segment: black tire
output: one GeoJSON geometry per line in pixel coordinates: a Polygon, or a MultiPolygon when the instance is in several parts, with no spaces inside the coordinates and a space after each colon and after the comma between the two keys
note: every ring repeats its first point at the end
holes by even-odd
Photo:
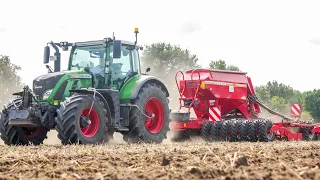
{"type": "Polygon", "coordinates": [[[179,132],[177,132],[175,133],[173,137],[172,139],[171,137],[171,141],[176,142],[182,142],[191,140],[192,132],[189,130],[183,130],[179,132]]]}
{"type": "Polygon", "coordinates": [[[240,141],[240,130],[239,132],[240,123],[243,123],[237,120],[233,120],[235,121],[231,121],[230,128],[230,141],[232,142],[236,142],[240,141]]]}
{"type": "Polygon", "coordinates": [[[257,120],[250,120],[248,124],[248,137],[249,141],[253,142],[257,142],[258,141],[257,130],[258,126],[256,125],[258,125],[257,120]]]}
{"type": "MultiPolygon", "coordinates": [[[[267,126],[267,127],[269,130],[270,131],[274,124],[273,123],[271,120],[266,120],[267,126]]],[[[274,141],[276,138],[276,132],[271,133],[273,134],[268,134],[271,136],[268,137],[270,141],[274,141]]]]}
{"type": "MultiPolygon", "coordinates": [[[[43,143],[43,142],[47,137],[47,132],[50,130],[46,128],[41,126],[36,128],[29,128],[25,127],[13,126],[9,125],[9,121],[8,117],[7,110],[11,108],[14,108],[13,104],[10,103],[0,114],[0,128],[1,138],[7,146],[8,145],[39,145],[43,143]]],[[[16,105],[20,105],[22,100],[18,99],[14,101],[16,105]]]]}
{"type": "Polygon", "coordinates": [[[270,134],[271,127],[272,129],[273,124],[266,120],[259,120],[257,121],[258,129],[258,133],[257,133],[259,141],[265,142],[269,142],[274,140],[275,136],[275,132],[271,133],[270,134]]]}
{"type": "Polygon", "coordinates": [[[122,132],[124,141],[132,143],[144,142],[147,143],[160,143],[167,138],[167,133],[169,130],[169,122],[170,124],[168,100],[165,92],[161,87],[154,83],[148,83],[141,88],[137,97],[134,101],[134,104],[140,108],[133,107],[130,111],[129,132],[122,132]],[[147,118],[140,111],[147,115],[152,114],[145,111],[145,105],[150,102],[147,106],[156,114],[154,118],[150,118],[151,126],[149,130],[146,128],[145,122],[147,118]],[[155,122],[156,121],[155,125],[151,122],[155,122]],[[150,107],[153,105],[153,108],[150,107]]]}
{"type": "Polygon", "coordinates": [[[55,118],[56,124],[56,129],[58,133],[58,137],[63,145],[70,144],[95,144],[106,143],[111,139],[110,134],[106,131],[108,130],[107,126],[108,120],[107,111],[104,104],[96,95],[95,99],[94,96],[90,94],[79,94],[77,95],[73,95],[61,103],[60,107],[57,111],[57,117],[55,118]],[[93,106],[90,114],[91,124],[85,127],[85,123],[82,123],[84,128],[88,128],[87,131],[83,130],[82,132],[81,127],[80,118],[85,117],[88,112],[92,104],[93,100],[94,100],[93,106]],[[82,116],[82,112],[87,113],[82,116]]]}
{"type": "Polygon", "coordinates": [[[248,136],[249,122],[248,120],[246,120],[242,121],[239,125],[239,131],[240,137],[240,141],[247,141],[249,140],[248,136]]]}
{"type": "Polygon", "coordinates": [[[231,124],[230,120],[227,120],[223,122],[221,127],[220,136],[222,141],[229,141],[230,139],[230,132],[231,124]]]}
{"type": "Polygon", "coordinates": [[[211,122],[207,122],[203,123],[203,124],[200,130],[200,134],[203,139],[207,141],[211,141],[212,138],[210,136],[210,130],[213,125],[213,123],[211,122]]]}
{"type": "Polygon", "coordinates": [[[306,141],[311,141],[315,140],[317,135],[316,134],[312,134],[312,132],[311,132],[313,128],[314,127],[301,127],[302,139],[306,141]]]}
{"type": "Polygon", "coordinates": [[[213,142],[214,141],[219,141],[220,139],[220,135],[219,137],[220,133],[222,124],[221,122],[214,122],[211,127],[210,130],[210,136],[213,142]]]}

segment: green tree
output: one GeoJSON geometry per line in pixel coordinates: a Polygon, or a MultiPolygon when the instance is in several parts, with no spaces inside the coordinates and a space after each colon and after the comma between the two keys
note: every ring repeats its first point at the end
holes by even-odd
{"type": "Polygon", "coordinates": [[[310,92],[303,92],[303,93],[290,87],[290,86],[279,83],[276,81],[270,81],[265,85],[255,87],[256,94],[258,98],[260,101],[274,110],[278,111],[281,113],[289,115],[290,111],[290,105],[298,103],[298,104],[302,104],[303,108],[302,116],[301,119],[306,120],[311,119],[314,114],[316,113],[311,113],[311,109],[315,109],[314,104],[310,103],[310,101],[305,99],[308,93],[309,95],[309,99],[313,98],[310,92]]]}
{"type": "Polygon", "coordinates": [[[270,103],[271,97],[270,93],[267,90],[264,86],[260,86],[255,88],[256,95],[258,98],[262,103],[266,103],[268,105],[270,103]]]}
{"type": "Polygon", "coordinates": [[[320,90],[312,90],[314,91],[307,92],[306,95],[304,105],[305,110],[310,112],[313,118],[318,122],[320,122],[320,90]]]}
{"type": "Polygon", "coordinates": [[[229,65],[227,68],[228,70],[233,71],[240,71],[239,67],[233,65],[229,65]]]}
{"type": "Polygon", "coordinates": [[[286,111],[290,111],[284,108],[288,107],[286,103],[284,98],[277,96],[273,96],[271,99],[271,108],[275,110],[276,111],[281,112],[286,111]]]}
{"type": "Polygon", "coordinates": [[[8,99],[12,99],[15,97],[11,94],[18,91],[21,91],[22,85],[21,78],[18,74],[18,71],[21,70],[21,67],[11,63],[10,60],[9,56],[0,55],[0,87],[1,91],[0,96],[0,104],[1,106],[5,104],[10,100],[8,99]]]}
{"type": "Polygon", "coordinates": [[[209,68],[212,69],[227,70],[227,66],[225,61],[223,60],[219,60],[217,61],[211,61],[209,65],[209,68]]]}
{"type": "Polygon", "coordinates": [[[212,69],[226,70],[235,71],[240,71],[240,70],[237,66],[231,65],[227,65],[225,61],[220,59],[221,60],[215,61],[211,61],[209,65],[209,68],[212,69]]]}
{"type": "Polygon", "coordinates": [[[295,92],[293,89],[293,88],[287,85],[285,85],[282,83],[278,83],[278,82],[274,80],[273,82],[269,81],[265,87],[270,94],[271,97],[276,96],[282,97],[285,101],[287,103],[298,103],[294,101],[297,101],[294,95],[298,92],[295,92]]]}
{"type": "Polygon", "coordinates": [[[201,67],[197,64],[198,60],[197,56],[193,54],[187,49],[182,48],[177,45],[173,45],[169,43],[154,43],[150,45],[147,45],[142,55],[141,60],[142,71],[143,70],[149,67],[151,68],[150,75],[154,75],[163,81],[168,87],[170,95],[170,104],[174,103],[174,108],[177,108],[179,103],[178,99],[179,95],[175,80],[175,75],[178,70],[182,70],[183,71],[195,68],[201,67]]]}
{"type": "Polygon", "coordinates": [[[306,112],[308,111],[303,111],[301,115],[301,119],[304,120],[311,120],[313,118],[311,114],[312,113],[306,112]]]}
{"type": "Polygon", "coordinates": [[[159,77],[165,80],[175,78],[170,75],[179,70],[183,70],[191,69],[197,67],[201,67],[197,64],[198,60],[196,55],[192,54],[188,49],[183,49],[177,45],[172,45],[169,43],[155,43],[146,46],[145,50],[142,55],[141,60],[142,67],[144,68],[151,67],[151,74],[155,74],[159,77]]]}

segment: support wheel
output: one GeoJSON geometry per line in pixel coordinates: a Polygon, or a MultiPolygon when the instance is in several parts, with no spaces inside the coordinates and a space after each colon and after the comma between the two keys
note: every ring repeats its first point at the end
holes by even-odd
{"type": "Polygon", "coordinates": [[[258,140],[257,132],[258,126],[257,120],[250,120],[250,122],[248,124],[248,137],[249,141],[253,142],[257,142],[258,140]]]}
{"type": "Polygon", "coordinates": [[[240,137],[240,141],[247,141],[249,140],[248,136],[249,124],[250,122],[248,120],[244,120],[243,122],[239,124],[239,131],[240,137]]]}
{"type": "Polygon", "coordinates": [[[301,127],[302,139],[308,141],[310,141],[315,140],[317,135],[316,134],[312,134],[312,131],[313,127],[301,127]]]}
{"type": "Polygon", "coordinates": [[[230,139],[230,134],[231,124],[230,120],[227,120],[223,122],[221,127],[220,136],[222,141],[229,141],[230,139]]]}
{"type": "Polygon", "coordinates": [[[266,120],[259,120],[257,121],[258,123],[258,135],[259,141],[268,142],[273,141],[275,138],[275,132],[273,132],[271,133],[270,131],[273,125],[274,124],[270,121],[266,120]]]}
{"type": "Polygon", "coordinates": [[[132,143],[144,142],[147,143],[160,143],[167,137],[167,133],[169,130],[169,121],[170,123],[169,115],[169,111],[168,100],[165,91],[159,86],[154,83],[148,83],[141,88],[139,92],[138,97],[134,100],[134,104],[140,108],[134,107],[130,110],[129,132],[122,132],[124,141],[132,143]],[[144,115],[151,116],[153,113],[154,117],[147,117],[144,115]]]}
{"type": "Polygon", "coordinates": [[[182,142],[191,140],[192,133],[191,130],[181,130],[183,131],[176,132],[171,140],[171,141],[176,142],[182,142]]]}
{"type": "Polygon", "coordinates": [[[240,141],[240,136],[239,129],[241,123],[243,123],[237,120],[233,120],[235,121],[232,121],[230,125],[231,125],[230,128],[230,141],[232,142],[236,142],[240,141]]]}
{"type": "Polygon", "coordinates": [[[103,102],[97,97],[94,98],[92,94],[86,94],[84,95],[75,95],[71,96],[69,100],[65,100],[57,111],[57,116],[55,120],[57,124],[56,129],[58,133],[58,137],[61,141],[62,144],[93,144],[104,143],[112,138],[104,136],[108,135],[107,129],[108,115],[107,117],[108,112],[103,102]],[[93,100],[94,102],[90,114],[89,113],[93,100]]]}
{"type": "MultiPolygon", "coordinates": [[[[43,142],[47,137],[47,132],[50,130],[46,128],[41,126],[41,127],[32,128],[13,126],[9,125],[9,121],[8,117],[7,110],[11,108],[14,108],[13,104],[8,104],[8,109],[4,109],[2,113],[0,113],[0,128],[1,138],[7,146],[8,145],[39,145],[43,143],[43,142]]],[[[21,104],[21,100],[15,100],[15,103],[17,106],[21,104]]]]}
{"type": "Polygon", "coordinates": [[[210,130],[213,125],[213,123],[211,122],[204,122],[202,126],[200,132],[202,138],[207,141],[211,141],[212,138],[210,136],[210,130]]]}
{"type": "Polygon", "coordinates": [[[219,137],[222,125],[222,122],[214,122],[211,127],[210,130],[210,136],[212,140],[216,141],[220,140],[220,135],[219,137]]]}

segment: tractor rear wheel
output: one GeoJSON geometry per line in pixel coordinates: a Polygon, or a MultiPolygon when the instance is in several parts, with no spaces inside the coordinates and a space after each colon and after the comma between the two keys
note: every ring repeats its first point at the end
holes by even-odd
{"type": "Polygon", "coordinates": [[[107,124],[108,120],[107,115],[107,111],[103,102],[99,98],[89,94],[84,95],[74,95],[69,98],[62,103],[60,107],[57,111],[57,116],[55,120],[57,125],[56,124],[56,129],[58,133],[58,137],[61,141],[62,144],[95,144],[107,142],[110,138],[104,136],[108,135],[107,128],[107,124]],[[94,102],[92,108],[91,107],[93,100],[94,102]]]}
{"type": "Polygon", "coordinates": [[[134,101],[134,104],[138,107],[133,107],[130,111],[129,132],[122,132],[124,141],[134,143],[142,142],[149,143],[160,143],[167,137],[167,133],[169,130],[169,121],[170,123],[169,115],[169,111],[168,100],[164,91],[159,86],[154,83],[148,83],[141,88],[137,97],[134,101]],[[150,117],[153,113],[154,117],[150,117]]]}
{"type": "MultiPolygon", "coordinates": [[[[50,130],[46,128],[41,126],[33,128],[25,127],[13,126],[9,125],[9,119],[8,115],[7,110],[14,107],[13,104],[9,103],[7,107],[9,108],[4,109],[2,113],[0,113],[0,128],[1,138],[7,146],[8,145],[39,145],[43,143],[43,142],[47,137],[47,132],[50,130]]],[[[21,100],[14,101],[17,106],[21,104],[21,100]]]]}

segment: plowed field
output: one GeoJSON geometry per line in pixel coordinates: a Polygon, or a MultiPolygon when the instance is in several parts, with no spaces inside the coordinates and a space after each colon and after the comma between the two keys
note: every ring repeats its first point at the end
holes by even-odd
{"type": "Polygon", "coordinates": [[[50,137],[43,146],[11,147],[3,145],[0,146],[0,179],[105,179],[320,179],[320,142],[287,142],[257,143],[228,143],[220,142],[206,143],[200,140],[194,140],[193,142],[173,143],[167,141],[159,145],[138,144],[134,145],[129,145],[120,141],[114,140],[111,144],[95,146],[62,146],[57,144],[56,137],[50,137]]]}

